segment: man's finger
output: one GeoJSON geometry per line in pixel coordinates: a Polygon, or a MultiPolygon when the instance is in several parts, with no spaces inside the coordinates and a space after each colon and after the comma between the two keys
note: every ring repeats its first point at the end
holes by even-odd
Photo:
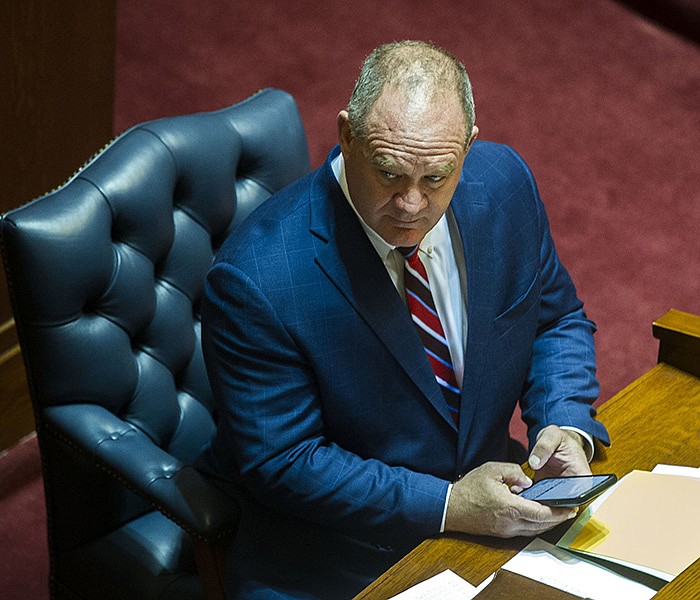
{"type": "Polygon", "coordinates": [[[549,426],[541,431],[530,455],[528,459],[528,463],[533,470],[537,470],[547,463],[562,441],[562,433],[560,429],[554,426],[549,426]]]}
{"type": "Polygon", "coordinates": [[[530,505],[524,508],[520,507],[520,515],[522,520],[530,523],[550,526],[574,518],[577,514],[579,510],[575,507],[571,508],[567,507],[549,507],[534,501],[522,499],[530,505]]]}

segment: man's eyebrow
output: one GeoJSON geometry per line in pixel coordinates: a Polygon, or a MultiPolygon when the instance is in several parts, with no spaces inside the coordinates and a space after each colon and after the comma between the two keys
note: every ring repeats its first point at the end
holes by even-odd
{"type": "MultiPolygon", "coordinates": [[[[370,161],[373,166],[380,169],[395,170],[398,168],[396,162],[388,157],[380,155],[371,158],[370,161]]],[[[455,169],[455,164],[451,161],[448,163],[437,167],[429,173],[432,176],[439,176],[448,177],[455,169]]]]}
{"type": "Polygon", "coordinates": [[[396,163],[391,159],[385,156],[378,155],[380,156],[375,156],[371,158],[371,164],[377,168],[386,169],[396,168],[396,163]]]}
{"type": "Polygon", "coordinates": [[[452,161],[448,163],[436,168],[430,175],[443,176],[449,176],[455,169],[455,165],[452,161]]]}

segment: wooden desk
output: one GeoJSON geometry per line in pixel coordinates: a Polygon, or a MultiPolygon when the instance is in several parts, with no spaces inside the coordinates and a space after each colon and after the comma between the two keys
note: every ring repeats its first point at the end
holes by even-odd
{"type": "MultiPolygon", "coordinates": [[[[607,426],[613,445],[608,449],[599,449],[592,465],[593,472],[612,472],[621,477],[635,469],[650,470],[659,463],[700,466],[700,317],[672,310],[654,323],[654,334],[660,342],[659,364],[605,403],[599,411],[599,419],[607,426]]],[[[357,596],[355,600],[384,600],[448,568],[476,586],[527,545],[529,538],[502,539],[454,534],[448,534],[424,542],[357,596]]],[[[657,593],[654,600],[700,600],[700,559],[657,593]]],[[[569,525],[563,525],[544,537],[554,543],[569,525]]],[[[696,513],[688,518],[700,518],[696,513]]]]}

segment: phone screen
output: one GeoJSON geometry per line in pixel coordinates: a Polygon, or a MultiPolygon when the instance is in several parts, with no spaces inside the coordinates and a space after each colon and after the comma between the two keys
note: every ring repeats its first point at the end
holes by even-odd
{"type": "Polygon", "coordinates": [[[574,506],[582,504],[597,496],[616,481],[615,475],[605,474],[542,479],[520,493],[522,497],[552,506],[574,506]]]}

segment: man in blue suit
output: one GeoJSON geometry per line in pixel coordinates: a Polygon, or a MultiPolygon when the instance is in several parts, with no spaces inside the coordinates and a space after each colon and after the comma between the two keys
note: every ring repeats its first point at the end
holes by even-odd
{"type": "Polygon", "coordinates": [[[339,143],[322,167],[265,202],[224,244],[207,279],[203,312],[203,346],[219,414],[218,431],[201,465],[241,503],[241,524],[228,556],[227,584],[231,598],[350,598],[424,538],[450,531],[501,536],[536,535],[572,517],[571,509],[549,508],[513,494],[532,484],[510,453],[508,424],[518,401],[529,430],[530,464],[540,476],[586,474],[595,439],[609,443],[591,405],[597,395],[592,324],[586,317],[569,276],[559,261],[533,177],[524,162],[508,147],[478,141],[471,90],[464,66],[443,50],[423,42],[403,42],[378,48],[366,60],[347,109],[338,114],[339,143]],[[411,278],[423,285],[421,305],[427,317],[415,316],[411,278]],[[448,352],[440,359],[425,338],[426,330],[448,352]]]}

